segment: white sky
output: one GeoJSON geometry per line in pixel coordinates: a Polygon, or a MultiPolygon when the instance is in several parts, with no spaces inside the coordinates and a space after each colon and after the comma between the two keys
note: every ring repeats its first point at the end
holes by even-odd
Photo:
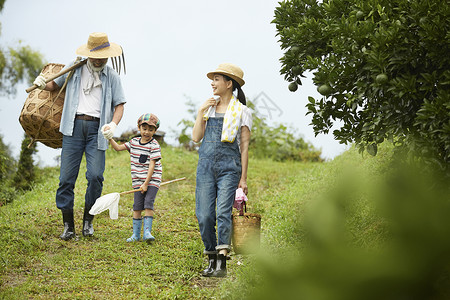
{"type": "MultiPolygon", "coordinates": [[[[87,41],[89,34],[96,31],[107,33],[110,41],[122,45],[125,54],[127,74],[121,76],[127,99],[124,116],[116,131],[115,136],[134,127],[137,119],[143,112],[152,112],[161,119],[161,130],[166,132],[166,142],[176,146],[175,137],[182,127],[176,126],[180,120],[191,117],[187,111],[187,96],[199,105],[211,96],[210,80],[206,78],[206,73],[214,70],[221,62],[231,62],[243,68],[246,84],[242,87],[248,99],[256,103],[261,113],[265,114],[270,125],[281,123],[295,129],[303,138],[321,150],[324,158],[331,159],[349,147],[336,142],[331,134],[314,137],[310,115],[306,116],[307,96],[319,97],[315,87],[309,79],[294,93],[290,92],[280,72],[282,52],[279,46],[274,23],[271,24],[278,1],[266,0],[229,0],[225,1],[205,0],[173,0],[169,1],[139,0],[120,1],[116,0],[80,0],[76,1],[54,0],[7,0],[0,16],[1,29],[0,38],[0,47],[16,46],[19,42],[41,52],[48,62],[67,64],[76,58],[75,50],[87,41]],[[271,107],[279,110],[268,111],[261,106],[269,99],[277,106],[271,107]]],[[[5,143],[9,144],[14,156],[18,157],[23,131],[18,119],[24,102],[27,97],[25,90],[32,83],[24,83],[18,87],[16,98],[0,98],[0,132],[5,143]]],[[[61,151],[49,148],[39,143],[37,160],[43,165],[55,165],[54,159],[61,151]]]]}

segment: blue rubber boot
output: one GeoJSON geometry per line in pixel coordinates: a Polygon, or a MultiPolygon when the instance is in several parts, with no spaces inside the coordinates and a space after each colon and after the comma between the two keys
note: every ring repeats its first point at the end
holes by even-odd
{"type": "Polygon", "coordinates": [[[149,216],[145,216],[143,220],[144,225],[143,240],[144,241],[145,241],[148,243],[155,240],[151,233],[153,217],[149,216]]]}
{"type": "Polygon", "coordinates": [[[132,242],[139,241],[140,239],[140,235],[142,224],[142,219],[134,219],[133,217],[133,234],[131,237],[127,239],[127,242],[132,242]]]}

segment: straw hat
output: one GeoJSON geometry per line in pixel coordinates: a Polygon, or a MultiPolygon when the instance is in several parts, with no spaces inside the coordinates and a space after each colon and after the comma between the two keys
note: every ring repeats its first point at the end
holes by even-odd
{"type": "Polygon", "coordinates": [[[76,54],[86,57],[97,58],[105,58],[114,57],[118,56],[122,54],[122,48],[117,44],[109,42],[108,37],[105,33],[95,32],[90,34],[88,40],[87,44],[83,45],[76,50],[76,54]]]}
{"type": "Polygon", "coordinates": [[[244,74],[242,70],[242,69],[235,65],[230,63],[221,63],[215,71],[207,73],[207,77],[212,80],[213,79],[215,74],[220,74],[225,75],[233,79],[242,87],[245,83],[246,82],[242,79],[244,74]]]}

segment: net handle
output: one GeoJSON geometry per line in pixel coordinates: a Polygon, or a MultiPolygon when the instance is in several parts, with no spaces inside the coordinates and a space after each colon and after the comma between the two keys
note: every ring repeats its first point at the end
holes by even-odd
{"type": "MultiPolygon", "coordinates": [[[[162,182],[161,182],[160,186],[161,186],[172,183],[184,180],[187,178],[185,177],[181,177],[183,178],[180,178],[168,181],[162,182]]],[[[142,188],[138,188],[140,189],[135,189],[119,193],[121,194],[119,195],[123,195],[132,193],[142,191],[142,188]]]]}

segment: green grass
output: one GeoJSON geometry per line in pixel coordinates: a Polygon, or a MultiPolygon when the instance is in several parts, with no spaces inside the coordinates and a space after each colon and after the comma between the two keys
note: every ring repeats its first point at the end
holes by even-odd
{"type": "MultiPolygon", "coordinates": [[[[163,181],[184,177],[188,179],[161,188],[156,198],[153,231],[156,241],[150,245],[143,243],[128,243],[124,240],[132,234],[132,195],[122,195],[119,204],[119,220],[111,220],[107,211],[99,215],[94,219],[95,237],[90,240],[81,236],[82,217],[86,184],[84,161],[75,188],[75,223],[78,239],[67,242],[57,239],[62,229],[61,213],[55,206],[55,193],[58,183],[58,169],[45,170],[45,180],[35,186],[33,190],[20,197],[11,204],[0,208],[0,239],[1,245],[0,278],[0,298],[17,299],[31,298],[40,299],[131,299],[135,298],[180,299],[210,299],[219,298],[218,293],[220,286],[232,282],[239,264],[250,258],[234,254],[229,262],[229,275],[227,279],[204,278],[198,275],[206,263],[195,214],[195,178],[197,154],[166,146],[163,150],[163,181]]],[[[263,215],[262,231],[270,232],[269,217],[278,205],[282,205],[286,187],[295,182],[298,173],[307,172],[312,164],[294,163],[285,164],[268,161],[251,161],[249,175],[249,211],[263,215]]],[[[103,194],[131,190],[128,153],[108,151],[103,194]]]]}
{"type": "MultiPolygon", "coordinates": [[[[391,287],[411,282],[386,267],[386,260],[395,258],[390,265],[398,267],[404,256],[384,251],[394,235],[404,231],[406,236],[413,236],[414,240],[402,239],[418,248],[428,237],[440,242],[434,248],[448,254],[448,235],[447,206],[437,203],[435,210],[429,210],[426,220],[421,220],[415,214],[413,219],[404,208],[415,202],[404,204],[389,216],[380,209],[379,198],[390,199],[390,195],[384,192],[383,178],[390,159],[390,149],[381,148],[377,157],[362,156],[353,149],[332,161],[325,163],[274,162],[269,160],[250,160],[248,181],[249,187],[248,211],[262,215],[260,252],[250,255],[238,255],[233,252],[228,263],[228,277],[223,279],[200,277],[200,271],[207,265],[195,215],[195,178],[197,153],[165,146],[162,150],[163,158],[163,181],[184,177],[188,179],[161,187],[156,200],[152,234],[157,238],[153,244],[125,242],[132,232],[132,195],[123,195],[120,200],[118,220],[111,220],[105,211],[94,219],[95,237],[90,239],[81,237],[67,242],[57,239],[62,229],[61,213],[55,206],[55,193],[58,183],[58,169],[45,169],[40,177],[45,179],[12,203],[0,208],[0,299],[242,299],[247,297],[258,299],[296,298],[291,295],[306,295],[305,299],[378,299],[373,296],[353,297],[353,287],[366,281],[391,287]],[[367,260],[366,253],[382,253],[384,259],[367,260]],[[416,227],[427,228],[427,236],[418,234],[416,227]],[[392,220],[396,220],[396,230],[392,230],[392,220]],[[337,288],[336,282],[341,282],[342,289],[337,288]]],[[[131,190],[128,153],[108,151],[103,194],[131,190]]],[[[83,165],[76,185],[75,215],[76,229],[80,235],[86,184],[83,165]]],[[[423,250],[414,260],[422,264],[438,254],[423,250]]],[[[423,274],[417,263],[412,265],[409,274],[423,274]]],[[[444,283],[448,282],[448,272],[439,278],[444,283]]],[[[426,208],[416,204],[420,212],[427,212],[426,208]]],[[[448,259],[438,263],[449,267],[448,259]]],[[[400,252],[405,252],[405,247],[396,247],[400,252]]],[[[396,205],[397,201],[387,201],[396,205]]]]}

